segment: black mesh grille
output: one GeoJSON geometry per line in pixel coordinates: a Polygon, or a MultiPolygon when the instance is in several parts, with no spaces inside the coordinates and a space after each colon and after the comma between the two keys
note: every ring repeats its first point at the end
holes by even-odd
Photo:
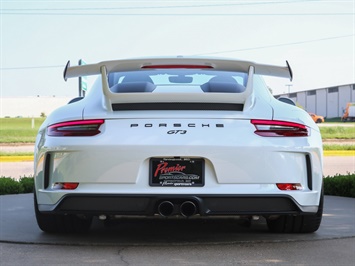
{"type": "Polygon", "coordinates": [[[140,111],[155,110],[192,110],[213,111],[242,111],[244,106],[243,104],[225,103],[183,103],[175,102],[177,103],[165,102],[161,102],[157,103],[120,103],[112,104],[113,111],[129,111],[136,110],[140,111]]]}

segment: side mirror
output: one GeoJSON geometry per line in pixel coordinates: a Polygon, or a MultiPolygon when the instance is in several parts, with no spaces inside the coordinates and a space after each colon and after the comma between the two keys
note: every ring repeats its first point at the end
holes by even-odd
{"type": "Polygon", "coordinates": [[[278,100],[285,103],[295,106],[296,106],[296,103],[291,99],[287,97],[279,97],[278,100]]]}
{"type": "Polygon", "coordinates": [[[83,99],[85,97],[77,97],[72,99],[67,103],[70,104],[76,102],[77,102],[83,99]]]}

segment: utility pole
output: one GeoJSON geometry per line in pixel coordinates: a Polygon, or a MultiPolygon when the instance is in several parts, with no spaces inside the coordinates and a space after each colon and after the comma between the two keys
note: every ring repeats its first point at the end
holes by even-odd
{"type": "MultiPolygon", "coordinates": [[[[81,97],[83,93],[83,98],[84,96],[85,98],[85,93],[87,90],[87,77],[85,76],[81,76],[78,78],[79,84],[79,97],[81,97]]],[[[78,62],[79,67],[81,65],[86,65],[86,62],[83,60],[81,58],[78,62]]]]}
{"type": "Polygon", "coordinates": [[[290,94],[290,87],[294,86],[291,84],[286,84],[285,86],[289,87],[288,88],[288,94],[290,94]]]}

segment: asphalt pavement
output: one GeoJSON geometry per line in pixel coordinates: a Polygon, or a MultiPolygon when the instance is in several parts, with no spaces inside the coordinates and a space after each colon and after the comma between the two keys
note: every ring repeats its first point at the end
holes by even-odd
{"type": "Polygon", "coordinates": [[[197,266],[203,266],[270,265],[314,265],[321,266],[330,265],[354,266],[355,257],[354,248],[354,238],[346,238],[321,241],[304,241],[269,243],[265,242],[259,243],[243,243],[220,245],[206,245],[202,243],[198,245],[190,245],[138,246],[80,246],[58,245],[46,245],[18,244],[0,243],[0,265],[31,265],[35,266],[42,265],[89,265],[150,266],[186,266],[190,265],[197,266]]]}
{"type": "Polygon", "coordinates": [[[276,242],[308,240],[312,241],[355,236],[355,199],[332,196],[325,196],[325,206],[323,219],[320,229],[314,234],[279,234],[269,233],[264,218],[254,221],[251,227],[238,226],[237,219],[213,218],[186,219],[182,218],[138,218],[122,218],[105,222],[95,219],[90,233],[82,235],[56,235],[43,233],[37,226],[33,206],[33,194],[27,194],[0,196],[0,211],[1,215],[0,222],[0,242],[49,244],[92,245],[167,245],[181,245],[185,243],[194,244],[202,243],[207,244],[231,244],[241,242],[276,242]]]}
{"type": "Polygon", "coordinates": [[[325,196],[323,220],[318,231],[310,234],[277,234],[268,232],[264,219],[254,221],[250,227],[241,226],[235,219],[207,219],[141,218],[123,218],[107,222],[95,220],[89,233],[83,234],[48,234],[43,232],[37,227],[33,207],[33,195],[29,194],[0,196],[0,265],[93,265],[241,265],[343,265],[354,265],[355,257],[355,199],[331,196],[325,196]]]}

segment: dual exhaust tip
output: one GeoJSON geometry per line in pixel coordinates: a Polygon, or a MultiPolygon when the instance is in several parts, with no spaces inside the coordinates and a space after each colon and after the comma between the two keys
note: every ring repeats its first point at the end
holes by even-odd
{"type": "MultiPolygon", "coordinates": [[[[197,208],[195,204],[191,201],[186,201],[182,203],[179,208],[180,214],[185,217],[189,217],[195,215],[197,212],[197,208]]],[[[164,201],[160,203],[158,207],[158,212],[161,216],[166,217],[170,216],[174,213],[175,207],[175,205],[170,201],[164,201]]]]}

